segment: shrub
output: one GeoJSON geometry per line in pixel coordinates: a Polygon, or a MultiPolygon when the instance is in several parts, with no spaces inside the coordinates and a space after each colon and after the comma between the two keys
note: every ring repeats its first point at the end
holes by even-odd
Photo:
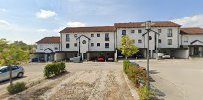
{"type": "Polygon", "coordinates": [[[47,64],[44,69],[44,75],[46,78],[50,78],[51,77],[56,76],[65,71],[65,67],[66,67],[65,63],[59,62],[55,62],[51,64],[47,64]]]}
{"type": "Polygon", "coordinates": [[[25,84],[26,85],[24,82],[17,82],[17,83],[9,85],[7,88],[7,90],[10,94],[14,94],[24,91],[26,88],[25,84]]]}
{"type": "Polygon", "coordinates": [[[147,86],[142,86],[144,87],[141,87],[138,89],[140,98],[140,100],[150,100],[154,97],[154,93],[147,88],[147,86]]]}

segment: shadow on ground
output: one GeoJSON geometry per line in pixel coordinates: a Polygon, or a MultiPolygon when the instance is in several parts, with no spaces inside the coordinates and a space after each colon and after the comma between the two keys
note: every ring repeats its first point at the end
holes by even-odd
{"type": "MultiPolygon", "coordinates": [[[[13,83],[14,82],[23,78],[26,78],[28,76],[24,76],[21,78],[19,78],[15,77],[17,78],[12,78],[13,83]]],[[[9,79],[7,80],[2,81],[1,80],[0,85],[2,85],[6,84],[10,82],[9,79]]]]}
{"type": "MultiPolygon", "coordinates": [[[[166,96],[166,94],[160,90],[156,87],[152,85],[151,84],[151,89],[155,95],[156,96],[152,99],[155,100],[165,100],[162,98],[166,96]]],[[[150,74],[156,74],[161,73],[156,70],[150,70],[150,74]]],[[[156,82],[150,75],[150,81],[151,83],[156,82]]]]}

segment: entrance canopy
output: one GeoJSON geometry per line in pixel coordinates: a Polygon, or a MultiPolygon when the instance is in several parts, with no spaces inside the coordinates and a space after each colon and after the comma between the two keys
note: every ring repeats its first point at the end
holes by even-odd
{"type": "Polygon", "coordinates": [[[192,46],[203,46],[203,42],[199,40],[196,40],[192,42],[189,44],[192,46]]]}

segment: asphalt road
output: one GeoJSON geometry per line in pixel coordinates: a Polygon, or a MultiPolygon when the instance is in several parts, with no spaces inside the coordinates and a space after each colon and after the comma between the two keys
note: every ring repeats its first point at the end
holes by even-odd
{"type": "MultiPolygon", "coordinates": [[[[203,91],[202,93],[203,87],[203,59],[199,58],[198,59],[194,59],[190,60],[186,59],[186,60],[181,59],[167,60],[162,60],[158,61],[154,60],[150,60],[150,67],[151,77],[152,77],[154,81],[150,83],[157,89],[157,93],[159,94],[159,99],[170,100],[203,100],[203,91]]],[[[136,62],[142,66],[146,66],[146,60],[141,60],[136,62]]]]}

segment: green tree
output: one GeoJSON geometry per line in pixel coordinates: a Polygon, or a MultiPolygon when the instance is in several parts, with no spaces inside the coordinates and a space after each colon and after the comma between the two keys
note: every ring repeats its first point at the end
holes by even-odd
{"type": "Polygon", "coordinates": [[[122,53],[125,57],[126,59],[130,56],[132,56],[132,55],[137,53],[139,51],[137,47],[134,45],[135,41],[136,40],[132,39],[127,35],[126,36],[122,36],[121,42],[122,46],[120,49],[122,53]]]}
{"type": "Polygon", "coordinates": [[[12,73],[11,66],[14,65],[18,65],[28,61],[29,59],[29,50],[24,50],[20,47],[15,45],[8,44],[8,43],[9,42],[4,39],[0,39],[0,46],[3,46],[1,47],[0,48],[0,65],[2,65],[9,66],[10,76],[10,84],[12,84],[12,73]]]}

